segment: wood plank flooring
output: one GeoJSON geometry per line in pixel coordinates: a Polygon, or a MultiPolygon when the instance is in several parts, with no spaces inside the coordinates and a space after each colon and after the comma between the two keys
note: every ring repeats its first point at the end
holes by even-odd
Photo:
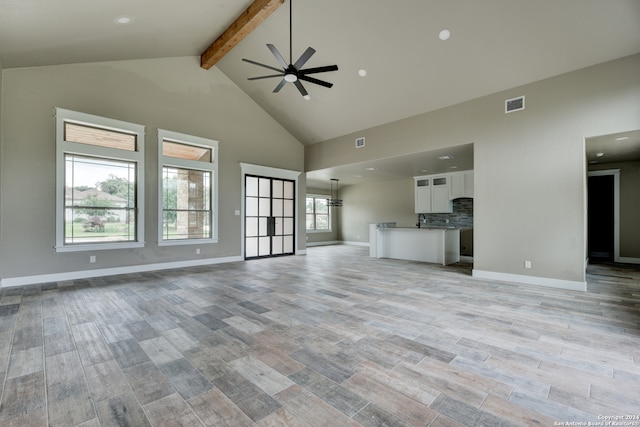
{"type": "Polygon", "coordinates": [[[377,426],[552,426],[570,422],[599,422],[603,416],[640,416],[640,267],[590,266],[587,293],[472,279],[468,263],[444,267],[431,264],[368,258],[367,248],[351,246],[310,247],[305,255],[201,267],[0,289],[0,426],[377,426]]]}

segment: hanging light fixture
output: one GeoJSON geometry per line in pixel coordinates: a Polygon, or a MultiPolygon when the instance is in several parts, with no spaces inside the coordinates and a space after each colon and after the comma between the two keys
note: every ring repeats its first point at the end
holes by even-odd
{"type": "Polygon", "coordinates": [[[339,180],[337,179],[331,179],[331,197],[327,198],[327,202],[328,206],[338,207],[342,207],[343,203],[342,199],[339,199],[339,191],[338,184],[339,180]],[[335,195],[335,199],[334,196],[333,189],[334,183],[335,182],[336,191],[335,195]]]}

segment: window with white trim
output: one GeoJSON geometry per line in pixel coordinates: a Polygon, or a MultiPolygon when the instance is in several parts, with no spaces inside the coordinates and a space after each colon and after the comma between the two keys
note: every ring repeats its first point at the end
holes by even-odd
{"type": "Polygon", "coordinates": [[[56,252],[139,247],[144,246],[143,204],[144,150],[144,126],[113,119],[57,108],[56,110],[56,252]]]}
{"type": "Polygon", "coordinates": [[[214,140],[158,129],[159,175],[159,245],[217,242],[217,186],[218,142],[214,140]]]}
{"type": "Polygon", "coordinates": [[[331,218],[330,211],[327,200],[328,196],[326,195],[310,195],[309,193],[306,197],[306,230],[311,232],[316,231],[331,231],[331,218]]]}

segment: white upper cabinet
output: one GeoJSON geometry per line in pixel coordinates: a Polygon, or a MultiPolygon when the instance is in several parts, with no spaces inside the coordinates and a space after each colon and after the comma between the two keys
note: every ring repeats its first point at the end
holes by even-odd
{"type": "Polygon", "coordinates": [[[417,177],[415,179],[415,213],[422,213],[431,212],[431,178],[417,177]]]}
{"type": "Polygon", "coordinates": [[[449,199],[452,200],[457,198],[466,197],[474,198],[474,177],[473,170],[470,171],[466,171],[453,173],[449,174],[450,178],[450,186],[449,199]]]}
{"type": "Polygon", "coordinates": [[[453,212],[452,203],[449,198],[450,189],[449,188],[449,175],[434,175],[432,176],[426,176],[414,177],[415,183],[415,213],[449,213],[453,212]]]}
{"type": "Polygon", "coordinates": [[[453,199],[465,197],[474,197],[474,175],[473,170],[446,174],[419,176],[414,177],[415,187],[415,213],[453,213],[453,199]]]}

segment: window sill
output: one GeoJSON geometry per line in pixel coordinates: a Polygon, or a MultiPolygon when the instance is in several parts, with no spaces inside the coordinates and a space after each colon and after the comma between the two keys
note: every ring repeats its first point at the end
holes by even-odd
{"type": "Polygon", "coordinates": [[[158,242],[158,246],[170,246],[191,245],[195,245],[210,244],[219,243],[217,238],[212,239],[192,239],[170,240],[163,240],[158,242]]]}
{"type": "Polygon", "coordinates": [[[142,248],[145,246],[144,242],[127,242],[125,243],[108,243],[68,245],[60,246],[56,246],[54,250],[58,253],[73,252],[85,252],[102,250],[125,249],[138,248],[142,248]]]}
{"type": "Polygon", "coordinates": [[[309,234],[315,234],[326,233],[330,233],[333,231],[331,230],[306,230],[306,233],[309,234]]]}

